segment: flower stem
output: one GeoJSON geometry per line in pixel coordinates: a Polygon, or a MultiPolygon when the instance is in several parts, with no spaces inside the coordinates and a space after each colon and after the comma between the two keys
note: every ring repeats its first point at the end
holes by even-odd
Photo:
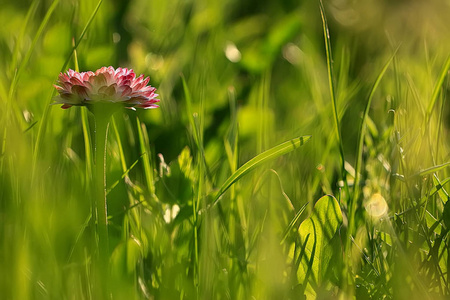
{"type": "Polygon", "coordinates": [[[108,294],[108,285],[107,285],[109,270],[109,252],[108,229],[107,211],[106,188],[106,152],[107,138],[110,116],[110,114],[99,111],[94,111],[95,121],[95,156],[94,199],[96,211],[95,212],[95,218],[97,229],[97,254],[94,266],[96,269],[97,279],[96,277],[98,291],[104,296],[108,294]]]}

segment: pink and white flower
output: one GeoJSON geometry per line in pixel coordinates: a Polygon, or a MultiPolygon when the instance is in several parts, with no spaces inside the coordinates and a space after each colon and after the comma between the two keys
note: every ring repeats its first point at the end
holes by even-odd
{"type": "Polygon", "coordinates": [[[94,72],[90,71],[86,72],[77,72],[70,69],[65,73],[60,73],[55,87],[59,94],[53,98],[55,104],[62,104],[61,108],[66,109],[72,106],[89,106],[98,103],[106,103],[121,104],[125,107],[134,109],[136,107],[145,109],[159,107],[155,103],[161,101],[157,98],[156,89],[148,84],[149,77],[144,78],[144,74],[137,77],[132,69],[120,68],[115,69],[111,67],[103,67],[94,72]]]}

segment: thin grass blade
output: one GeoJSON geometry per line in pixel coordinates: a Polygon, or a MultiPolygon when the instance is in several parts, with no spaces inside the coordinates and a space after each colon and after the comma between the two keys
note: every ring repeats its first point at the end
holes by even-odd
{"type": "Polygon", "coordinates": [[[322,0],[320,0],[319,5],[322,21],[324,38],[325,40],[325,45],[327,64],[328,74],[328,78],[330,93],[331,101],[333,110],[333,114],[335,122],[335,131],[339,147],[341,162],[341,166],[342,178],[345,182],[345,163],[344,150],[342,141],[340,124],[339,115],[337,107],[337,100],[335,86],[335,80],[333,68],[333,62],[329,30],[326,16],[325,11],[322,0]]]}
{"type": "Polygon", "coordinates": [[[368,114],[370,109],[372,100],[376,90],[388,68],[392,62],[399,48],[397,48],[394,53],[387,62],[386,62],[381,71],[378,75],[373,85],[368,98],[364,111],[359,130],[359,136],[357,152],[357,158],[355,168],[355,178],[354,185],[355,187],[350,207],[349,216],[350,225],[349,226],[349,233],[353,235],[354,219],[354,215],[356,208],[356,202],[359,196],[359,189],[360,173],[361,169],[364,139],[368,118],[368,114]]]}
{"type": "Polygon", "coordinates": [[[434,174],[433,179],[434,186],[432,190],[431,189],[431,193],[436,192],[438,192],[439,195],[444,202],[447,202],[449,199],[450,201],[450,196],[446,190],[444,188],[445,184],[449,182],[450,182],[450,178],[446,178],[445,180],[441,182],[436,175],[437,174],[434,174]]]}
{"type": "Polygon", "coordinates": [[[141,153],[143,161],[145,177],[148,189],[151,196],[154,196],[155,192],[153,173],[153,169],[151,165],[150,157],[149,155],[150,151],[148,143],[148,136],[143,132],[145,128],[144,127],[145,125],[141,123],[138,117],[136,119],[138,132],[139,142],[141,153]]]}
{"type": "Polygon", "coordinates": [[[450,68],[450,56],[448,56],[446,61],[439,75],[438,80],[434,88],[430,103],[429,104],[427,110],[427,114],[426,119],[427,125],[430,120],[431,115],[439,94],[445,78],[450,68]]]}
{"type": "Polygon", "coordinates": [[[28,63],[29,60],[38,41],[42,35],[43,32],[58,3],[59,3],[59,0],[55,0],[52,4],[47,11],[45,16],[39,27],[37,32],[32,41],[32,42],[18,68],[18,70],[13,78],[10,88],[9,95],[10,99],[11,99],[15,89],[17,83],[19,79],[21,74],[28,63]]]}
{"type": "Polygon", "coordinates": [[[293,151],[294,150],[303,145],[311,139],[311,136],[303,136],[288,141],[278,145],[256,156],[250,160],[233,173],[225,182],[221,187],[215,196],[213,204],[214,205],[218,202],[220,198],[230,186],[252,170],[266,162],[293,151]]]}
{"type": "Polygon", "coordinates": [[[442,164],[433,166],[422,170],[410,176],[410,178],[415,177],[419,177],[434,173],[445,168],[445,167],[450,166],[450,162],[449,162],[442,164]]]}
{"type": "Polygon", "coordinates": [[[134,167],[138,162],[139,160],[145,153],[144,153],[127,169],[124,172],[120,178],[121,179],[116,180],[107,190],[106,194],[108,195],[117,185],[121,180],[123,180],[134,167]]]}
{"type": "MultiPolygon", "coordinates": [[[[50,102],[51,104],[52,99],[56,92],[56,91],[52,86],[52,91],[49,100],[48,105],[45,106],[42,117],[40,121],[37,135],[34,150],[33,164],[35,164],[37,157],[39,153],[42,141],[42,136],[44,132],[45,128],[46,121],[48,117],[51,107],[50,102]]],[[[67,58],[60,71],[63,72],[66,68],[69,62],[88,29],[94,18],[97,14],[103,0],[100,0],[97,5],[85,26],[80,36],[76,41],[70,54],[67,58]]],[[[59,1],[54,1],[57,2],[59,1]]]]}
{"type": "Polygon", "coordinates": [[[186,99],[186,105],[189,123],[193,131],[193,137],[198,148],[199,146],[199,136],[193,114],[192,107],[192,98],[184,76],[181,76],[182,80],[183,88],[186,99]]]}
{"type": "Polygon", "coordinates": [[[306,202],[300,209],[296,214],[289,224],[285,230],[283,234],[283,237],[280,243],[281,244],[283,244],[292,229],[297,222],[298,220],[305,210],[309,202],[306,202]]]}

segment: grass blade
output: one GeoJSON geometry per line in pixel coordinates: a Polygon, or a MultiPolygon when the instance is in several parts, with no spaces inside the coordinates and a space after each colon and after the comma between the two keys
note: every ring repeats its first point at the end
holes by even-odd
{"type": "Polygon", "coordinates": [[[434,186],[431,191],[430,194],[435,193],[437,192],[441,198],[444,203],[448,202],[449,199],[450,201],[450,197],[447,191],[444,189],[444,185],[449,182],[450,182],[450,178],[448,178],[441,182],[440,181],[436,175],[437,174],[434,174],[433,179],[434,186]]]}
{"type": "Polygon", "coordinates": [[[398,47],[394,52],[394,53],[386,63],[377,77],[373,85],[368,98],[364,111],[359,130],[359,136],[355,169],[354,191],[350,206],[349,204],[350,209],[349,214],[349,233],[353,235],[354,219],[354,214],[356,210],[356,203],[359,196],[359,187],[360,175],[362,160],[362,156],[364,140],[368,115],[373,97],[384,75],[394,58],[398,50],[398,47]]]}
{"type": "Polygon", "coordinates": [[[283,237],[280,243],[281,245],[285,241],[292,229],[295,225],[305,210],[309,202],[306,202],[300,209],[288,225],[283,234],[283,237]]]}
{"type": "Polygon", "coordinates": [[[68,64],[72,56],[75,52],[85,35],[92,22],[94,18],[97,14],[100,7],[103,1],[104,0],[99,0],[95,8],[87,22],[80,35],[73,45],[73,46],[72,50],[70,54],[67,58],[63,66],[61,71],[64,71],[68,64]]]}
{"type": "MultiPolygon", "coordinates": [[[[35,144],[34,151],[33,164],[35,165],[40,149],[42,141],[42,136],[44,132],[45,128],[46,120],[49,114],[51,106],[50,104],[54,95],[56,91],[52,86],[52,91],[50,99],[48,105],[45,106],[44,110],[39,126],[35,144]]],[[[62,67],[61,72],[65,70],[70,60],[74,54],[78,46],[82,40],[89,27],[97,13],[103,0],[99,0],[97,5],[85,26],[80,36],[76,41],[70,54],[67,58],[62,67]]],[[[33,166],[33,171],[35,167],[33,166]]],[[[54,1],[57,2],[59,1],[54,1]]]]}
{"type": "MultiPolygon", "coordinates": [[[[139,161],[140,157],[129,167],[129,168],[124,171],[120,178],[121,179],[116,180],[107,190],[106,194],[108,195],[120,182],[121,180],[125,178],[128,174],[134,167],[139,161]]],[[[145,153],[141,155],[142,157],[145,153]]]]}
{"type": "Polygon", "coordinates": [[[434,166],[421,170],[418,172],[410,176],[410,178],[424,176],[429,174],[434,173],[448,166],[450,166],[450,162],[448,162],[446,163],[434,166]]]}
{"type": "Polygon", "coordinates": [[[215,205],[220,199],[220,198],[230,186],[252,170],[264,163],[268,161],[290,152],[305,144],[306,142],[310,140],[311,136],[303,136],[288,141],[278,145],[256,156],[252,159],[247,162],[232,174],[225,182],[221,187],[217,193],[214,198],[213,205],[215,205]]]}
{"type": "MultiPolygon", "coordinates": [[[[60,0],[55,0],[49,8],[43,20],[40,25],[36,34],[32,42],[18,68],[18,70],[13,78],[10,88],[9,94],[9,98],[11,99],[16,87],[16,85],[20,77],[20,76],[28,62],[32,54],[35,47],[43,32],[59,1],[60,0]]],[[[25,21],[28,22],[28,20],[25,21]]]]}
{"type": "Polygon", "coordinates": [[[203,127],[202,123],[203,121],[201,118],[199,121],[199,114],[193,112],[192,107],[192,97],[186,81],[184,75],[181,76],[183,87],[184,92],[186,99],[186,106],[189,124],[192,129],[192,133],[194,140],[196,146],[200,153],[199,159],[203,162],[204,166],[204,170],[209,180],[213,180],[207,163],[204,149],[203,144],[203,134],[201,128],[203,127]]]}
{"type": "Polygon", "coordinates": [[[331,99],[333,110],[333,114],[335,122],[335,129],[337,140],[339,147],[341,162],[341,175],[345,183],[345,163],[344,150],[342,141],[340,124],[338,111],[337,108],[337,99],[334,84],[335,86],[334,79],[333,66],[333,62],[331,46],[329,30],[326,16],[322,0],[319,1],[321,17],[322,18],[323,30],[325,41],[326,56],[327,60],[328,78],[331,99]]]}
{"type": "Polygon", "coordinates": [[[194,140],[197,146],[200,150],[202,150],[200,147],[199,135],[195,121],[192,109],[192,98],[184,76],[181,76],[182,80],[183,88],[186,99],[186,106],[188,117],[189,123],[193,131],[193,134],[194,140]]]}
{"type": "Polygon", "coordinates": [[[26,31],[26,29],[32,16],[34,16],[37,9],[37,7],[40,1],[33,1],[28,10],[22,27],[16,43],[14,48],[13,55],[11,60],[11,64],[9,70],[9,74],[14,74],[15,71],[17,67],[17,64],[19,57],[20,48],[24,38],[26,31]]]}
{"type": "MultiPolygon", "coordinates": [[[[25,29],[31,17],[37,9],[38,1],[34,1],[30,7],[26,16],[23,27],[16,45],[13,55],[11,67],[10,66],[11,71],[16,70],[13,76],[9,89],[8,96],[6,100],[5,119],[5,124],[8,125],[10,116],[10,108],[12,104],[16,108],[16,103],[12,101],[16,88],[19,78],[24,69],[28,62],[32,54],[34,49],[44,30],[59,1],[60,0],[55,0],[47,11],[45,16],[40,25],[37,32],[34,37],[29,48],[28,49],[19,65],[17,67],[17,63],[19,52],[19,45],[24,37],[25,29]]],[[[2,156],[5,152],[6,146],[6,135],[7,137],[6,125],[4,129],[1,151],[2,156]]],[[[3,169],[3,159],[2,157],[0,165],[3,169]]]]}
{"type": "Polygon", "coordinates": [[[148,191],[153,198],[155,195],[154,179],[153,170],[151,163],[150,156],[150,150],[148,138],[146,131],[145,124],[140,121],[138,117],[136,117],[140,149],[143,161],[145,178],[146,180],[148,191]]]}
{"type": "Polygon", "coordinates": [[[435,86],[433,92],[430,103],[429,104],[427,110],[426,121],[427,125],[429,121],[432,113],[440,91],[444,81],[445,77],[447,74],[450,68],[450,56],[448,56],[443,68],[442,69],[435,86]]]}

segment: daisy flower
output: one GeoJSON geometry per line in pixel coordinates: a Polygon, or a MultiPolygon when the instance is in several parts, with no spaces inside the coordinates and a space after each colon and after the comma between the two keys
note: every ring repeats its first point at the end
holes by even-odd
{"type": "Polygon", "coordinates": [[[53,98],[55,104],[62,104],[61,108],[66,109],[72,106],[88,106],[100,103],[107,104],[105,103],[121,104],[125,107],[133,109],[136,108],[142,108],[146,109],[159,107],[155,104],[161,100],[155,98],[159,95],[155,93],[156,89],[148,84],[150,78],[143,75],[137,77],[132,69],[120,68],[115,69],[110,66],[100,68],[94,72],[90,71],[86,72],[77,72],[70,69],[65,73],[60,73],[56,84],[54,85],[59,94],[53,98]]]}

